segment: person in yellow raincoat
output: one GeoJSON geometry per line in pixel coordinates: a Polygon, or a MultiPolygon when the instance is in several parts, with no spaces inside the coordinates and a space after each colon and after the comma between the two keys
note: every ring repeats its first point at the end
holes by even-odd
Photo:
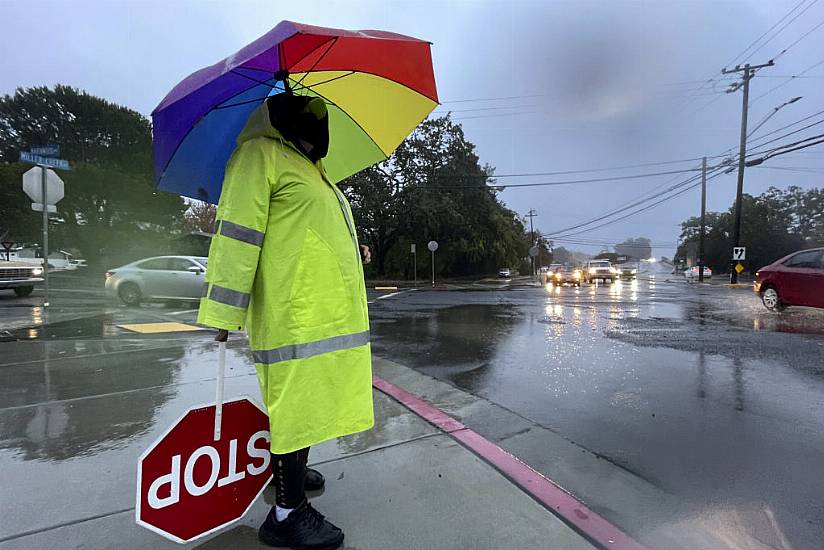
{"type": "Polygon", "coordinates": [[[284,93],[270,97],[252,113],[237,140],[237,146],[228,162],[217,214],[216,229],[209,252],[206,286],[197,322],[220,329],[218,339],[225,340],[229,331],[246,329],[269,419],[276,503],[258,533],[263,543],[303,549],[335,549],[343,543],[343,532],[310,507],[304,489],[318,489],[325,483],[321,474],[306,467],[310,445],[368,429],[373,426],[369,325],[362,265],[364,251],[359,247],[351,210],[342,192],[327,179],[321,159],[326,155],[329,143],[328,116],[324,100],[284,93]]]}

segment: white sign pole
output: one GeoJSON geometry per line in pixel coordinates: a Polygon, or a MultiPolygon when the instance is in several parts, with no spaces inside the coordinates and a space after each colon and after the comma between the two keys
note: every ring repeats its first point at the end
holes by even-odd
{"type": "Polygon", "coordinates": [[[224,383],[226,352],[226,342],[219,342],[218,347],[218,371],[217,378],[216,405],[214,429],[213,440],[219,442],[221,434],[222,408],[224,397],[224,383]]]}
{"type": "Polygon", "coordinates": [[[417,288],[417,278],[416,255],[416,244],[412,243],[414,244],[411,244],[411,253],[413,257],[413,286],[417,288]]]}
{"type": "Polygon", "coordinates": [[[44,205],[42,218],[43,228],[43,244],[42,248],[43,262],[44,290],[44,307],[49,307],[49,281],[48,258],[48,214],[47,185],[47,170],[45,166],[40,166],[41,176],[41,182],[42,204],[44,205]]]}

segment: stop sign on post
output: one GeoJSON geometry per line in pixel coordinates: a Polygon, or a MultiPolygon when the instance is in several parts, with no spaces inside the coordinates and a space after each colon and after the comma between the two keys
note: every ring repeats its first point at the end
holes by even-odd
{"type": "Polygon", "coordinates": [[[53,170],[37,166],[30,169],[23,174],[23,190],[34,203],[43,204],[42,189],[42,170],[46,170],[46,199],[48,205],[54,205],[64,197],[64,182],[53,170]]]}
{"type": "Polygon", "coordinates": [[[271,480],[269,418],[260,407],[247,398],[223,403],[220,440],[214,441],[216,405],[191,408],[144,452],[138,462],[136,512],[136,523],[176,542],[186,543],[211,533],[241,518],[271,480]]]}

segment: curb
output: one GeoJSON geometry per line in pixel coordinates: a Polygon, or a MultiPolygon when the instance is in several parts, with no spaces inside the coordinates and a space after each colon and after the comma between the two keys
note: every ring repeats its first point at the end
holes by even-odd
{"type": "Polygon", "coordinates": [[[467,427],[441,410],[417,396],[377,376],[373,376],[373,387],[397,401],[419,416],[444,432],[498,471],[526,493],[590,542],[603,549],[620,550],[648,550],[646,547],[593,511],[554,481],[544,476],[516,457],[467,427]]]}

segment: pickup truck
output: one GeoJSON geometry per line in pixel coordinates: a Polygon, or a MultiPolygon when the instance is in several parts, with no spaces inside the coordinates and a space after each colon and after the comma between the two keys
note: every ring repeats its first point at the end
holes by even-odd
{"type": "Polygon", "coordinates": [[[615,269],[611,265],[610,260],[590,260],[584,267],[583,272],[584,278],[587,283],[591,283],[598,279],[612,283],[617,277],[615,269]]]}
{"type": "Polygon", "coordinates": [[[25,297],[32,293],[34,285],[43,281],[43,268],[35,265],[12,261],[0,261],[0,290],[9,289],[13,290],[18,297],[25,297]]]}

